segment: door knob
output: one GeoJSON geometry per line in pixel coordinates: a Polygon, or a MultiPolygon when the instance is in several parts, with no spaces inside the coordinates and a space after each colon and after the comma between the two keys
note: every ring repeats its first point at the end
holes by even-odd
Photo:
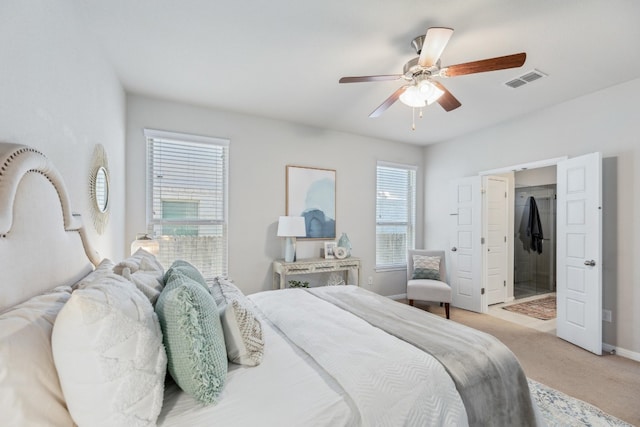
{"type": "Polygon", "coordinates": [[[455,252],[456,250],[457,252],[457,248],[455,246],[451,248],[451,251],[455,252]]]}
{"type": "Polygon", "coordinates": [[[596,262],[593,260],[586,260],[585,262],[584,260],[584,265],[588,266],[592,266],[592,267],[596,265],[596,262]]]}

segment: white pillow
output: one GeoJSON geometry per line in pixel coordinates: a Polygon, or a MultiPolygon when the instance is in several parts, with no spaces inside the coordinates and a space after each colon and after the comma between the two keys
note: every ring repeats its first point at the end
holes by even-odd
{"type": "Polygon", "coordinates": [[[149,300],[126,279],[111,273],[75,291],[58,315],[53,329],[52,340],[53,356],[69,411],[75,422],[80,426],[139,426],[154,425],[161,409],[167,360],[158,320],[149,300]]]}
{"type": "Polygon", "coordinates": [[[65,426],[73,426],[73,421],[67,410],[55,367],[51,349],[51,333],[57,315],[71,295],[71,287],[64,286],[55,289],[49,293],[36,296],[0,315],[0,417],[2,425],[15,426],[42,426],[46,425],[65,426]]]}
{"type": "Polygon", "coordinates": [[[228,360],[233,363],[250,366],[256,366],[260,364],[262,360],[264,351],[264,343],[262,327],[260,322],[255,316],[247,305],[240,300],[230,300],[222,310],[221,319],[225,341],[228,360]]]}
{"type": "Polygon", "coordinates": [[[132,256],[120,262],[113,267],[113,272],[122,276],[133,283],[151,302],[154,306],[164,286],[164,269],[154,255],[142,249],[138,249],[132,256]]]}
{"type": "Polygon", "coordinates": [[[73,290],[85,287],[95,281],[100,279],[106,275],[113,273],[113,269],[116,265],[109,259],[105,257],[95,269],[80,280],[72,286],[73,290]]]}
{"type": "Polygon", "coordinates": [[[220,276],[215,278],[214,285],[218,286],[226,304],[221,314],[221,318],[227,351],[228,359],[233,363],[251,366],[255,366],[261,363],[264,351],[264,343],[262,327],[255,310],[255,306],[232,281],[227,278],[220,276]]]}

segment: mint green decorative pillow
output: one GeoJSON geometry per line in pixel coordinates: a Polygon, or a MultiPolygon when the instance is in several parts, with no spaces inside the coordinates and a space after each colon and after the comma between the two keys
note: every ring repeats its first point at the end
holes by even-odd
{"type": "Polygon", "coordinates": [[[183,260],[175,260],[164,276],[165,283],[169,283],[173,274],[177,271],[185,275],[200,284],[206,289],[207,289],[214,298],[216,305],[220,307],[226,303],[220,288],[215,279],[212,286],[209,286],[200,271],[194,266],[188,262],[183,260]]]}
{"type": "Polygon", "coordinates": [[[179,271],[174,271],[157,301],[156,310],[163,333],[163,339],[167,354],[169,372],[180,388],[204,404],[215,403],[225,384],[228,365],[225,342],[217,306],[213,298],[203,286],[179,271]]]}
{"type": "Polygon", "coordinates": [[[206,289],[208,288],[206,281],[199,270],[189,262],[182,260],[176,260],[165,273],[164,278],[165,285],[169,283],[173,274],[177,271],[181,273],[196,282],[202,286],[206,289]]]}
{"type": "Polygon", "coordinates": [[[440,280],[440,257],[436,257],[420,255],[413,255],[413,260],[414,270],[412,279],[423,279],[440,280]]]}

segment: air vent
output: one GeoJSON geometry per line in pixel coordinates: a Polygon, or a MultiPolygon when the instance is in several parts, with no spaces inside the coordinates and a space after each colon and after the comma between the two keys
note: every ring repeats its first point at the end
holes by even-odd
{"type": "Polygon", "coordinates": [[[505,83],[508,86],[512,88],[517,88],[526,84],[527,84],[527,82],[520,79],[515,79],[505,83]]]}
{"type": "Polygon", "coordinates": [[[547,76],[548,75],[540,71],[535,69],[520,76],[505,83],[505,85],[511,88],[517,88],[547,76]]]}

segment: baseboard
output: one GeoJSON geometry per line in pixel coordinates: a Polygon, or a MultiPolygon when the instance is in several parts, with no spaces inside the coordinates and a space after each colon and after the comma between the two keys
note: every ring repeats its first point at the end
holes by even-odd
{"type": "Polygon", "coordinates": [[[603,352],[611,353],[613,352],[617,355],[636,361],[640,362],[640,353],[632,351],[605,343],[602,343],[603,352]]]}
{"type": "Polygon", "coordinates": [[[392,295],[386,296],[389,298],[393,300],[407,299],[406,298],[406,293],[402,293],[404,294],[392,295]]]}

